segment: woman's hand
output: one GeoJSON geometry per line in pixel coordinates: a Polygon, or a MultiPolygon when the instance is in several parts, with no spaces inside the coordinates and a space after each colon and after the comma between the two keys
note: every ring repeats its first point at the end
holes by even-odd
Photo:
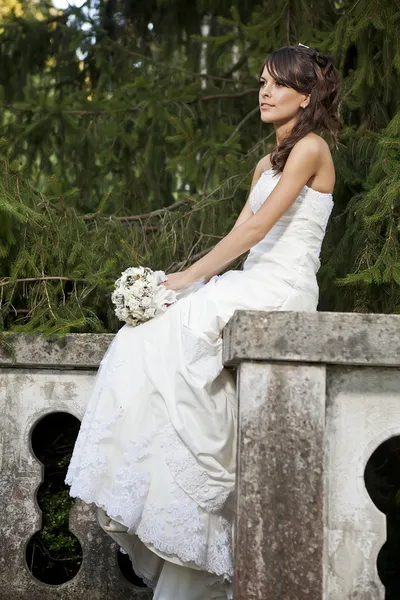
{"type": "Polygon", "coordinates": [[[163,282],[159,285],[164,285],[168,289],[177,291],[185,288],[193,282],[188,275],[187,271],[182,271],[180,272],[172,273],[167,275],[168,280],[163,282]]]}

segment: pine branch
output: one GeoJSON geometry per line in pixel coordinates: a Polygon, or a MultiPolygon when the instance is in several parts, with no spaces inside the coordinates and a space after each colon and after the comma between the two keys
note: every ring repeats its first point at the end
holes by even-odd
{"type": "Polygon", "coordinates": [[[235,129],[234,131],[226,141],[224,145],[228,144],[237,134],[246,122],[254,115],[260,111],[259,106],[257,106],[249,112],[242,120],[235,129]]]}
{"type": "Polygon", "coordinates": [[[253,45],[249,47],[244,55],[227,71],[222,75],[225,78],[230,78],[233,74],[234,73],[244,65],[248,59],[249,55],[249,51],[250,53],[254,48],[254,43],[253,45]]]}
{"type": "Polygon", "coordinates": [[[0,279],[0,287],[6,286],[12,284],[24,282],[31,282],[52,281],[61,281],[80,282],[84,282],[88,280],[84,279],[74,279],[66,277],[60,276],[43,276],[41,277],[36,277],[13,279],[8,277],[0,279]]]}
{"type": "MultiPolygon", "coordinates": [[[[122,114],[137,113],[141,107],[141,105],[133,107],[127,107],[111,109],[62,109],[58,105],[54,111],[57,114],[63,114],[77,116],[108,115],[115,114],[115,115],[122,114]]],[[[217,94],[196,98],[184,103],[188,105],[221,99],[237,98],[241,98],[251,94],[255,94],[259,90],[256,88],[250,88],[241,92],[229,94],[217,94]]],[[[43,112],[43,108],[40,106],[24,106],[12,104],[0,104],[0,109],[4,110],[8,110],[12,112],[27,113],[34,113],[32,114],[43,112]]],[[[54,86],[48,86],[49,90],[54,86]]]]}
{"type": "Polygon", "coordinates": [[[184,266],[191,264],[201,258],[213,249],[214,246],[211,247],[206,249],[196,254],[189,257],[184,260],[177,263],[173,263],[170,268],[179,269],[180,269],[184,266]]]}
{"type": "MultiPolygon", "coordinates": [[[[59,114],[63,114],[79,116],[96,115],[103,115],[127,113],[134,113],[138,111],[140,107],[138,106],[133,108],[103,109],[96,110],[96,109],[91,110],[83,109],[61,109],[58,105],[53,113],[59,114]]],[[[10,104],[4,104],[0,105],[0,109],[14,111],[12,112],[35,113],[43,112],[42,106],[21,106],[10,104]]]]}
{"type": "Polygon", "coordinates": [[[95,220],[97,218],[103,218],[116,220],[120,222],[129,222],[140,221],[143,219],[150,218],[154,216],[158,216],[167,212],[173,211],[180,206],[184,205],[189,201],[193,202],[193,200],[187,197],[186,199],[178,201],[167,207],[139,215],[125,216],[115,217],[117,216],[103,215],[97,214],[83,216],[83,220],[86,222],[95,220]]]}
{"type": "Polygon", "coordinates": [[[127,54],[134,56],[147,61],[165,70],[170,70],[183,73],[193,77],[218,81],[222,81],[232,83],[237,83],[237,81],[231,78],[227,78],[222,76],[217,76],[199,72],[191,71],[178,67],[172,66],[148,56],[142,54],[135,51],[129,50],[127,54]]]}
{"type": "Polygon", "coordinates": [[[187,102],[187,104],[193,104],[197,102],[201,102],[210,101],[218,99],[236,98],[240,98],[245,96],[251,94],[258,92],[258,88],[251,88],[241,92],[229,94],[219,94],[201,97],[191,101],[187,102]]]}

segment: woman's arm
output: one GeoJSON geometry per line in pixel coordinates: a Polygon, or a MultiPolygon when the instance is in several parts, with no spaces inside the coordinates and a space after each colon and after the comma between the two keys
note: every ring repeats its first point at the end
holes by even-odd
{"type": "Polygon", "coordinates": [[[266,163],[269,162],[269,154],[260,160],[256,166],[253,176],[250,188],[250,192],[246,202],[233,227],[232,230],[236,228],[249,219],[253,215],[252,211],[250,207],[249,198],[252,191],[257,182],[261,176],[262,172],[266,169],[266,163]]]}
{"type": "Polygon", "coordinates": [[[259,210],[248,219],[233,229],[208,253],[183,272],[170,275],[165,285],[171,289],[179,289],[194,282],[205,279],[207,281],[213,276],[218,274],[230,263],[263,239],[270,230],[296,199],[306,183],[317,171],[319,166],[321,153],[319,141],[313,137],[300,139],[290,153],[279,181],[259,210]]]}

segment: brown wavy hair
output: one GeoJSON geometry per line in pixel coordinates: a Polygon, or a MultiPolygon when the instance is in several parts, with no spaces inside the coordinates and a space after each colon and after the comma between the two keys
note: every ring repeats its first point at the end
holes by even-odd
{"type": "Polygon", "coordinates": [[[302,46],[287,46],[271,52],[265,60],[261,72],[266,68],[274,79],[303,94],[311,94],[309,105],[301,111],[297,121],[290,133],[281,144],[276,146],[270,156],[272,167],[276,172],[282,172],[289,154],[296,142],[310,132],[318,133],[326,131],[332,136],[331,149],[337,146],[339,132],[343,126],[339,113],[340,109],[340,75],[331,56],[321,52],[315,48],[309,48],[302,46]]]}

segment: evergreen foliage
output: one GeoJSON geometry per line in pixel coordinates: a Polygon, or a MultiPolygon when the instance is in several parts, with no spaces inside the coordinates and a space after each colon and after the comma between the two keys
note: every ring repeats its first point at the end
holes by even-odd
{"type": "Polygon", "coordinates": [[[398,28],[400,20],[397,3],[360,0],[349,5],[337,22],[335,28],[327,42],[339,61],[343,74],[344,119],[346,124],[341,141],[343,145],[336,156],[337,182],[335,190],[335,211],[327,236],[323,257],[326,262],[320,273],[321,288],[323,299],[320,307],[340,311],[400,313],[400,262],[398,253],[399,237],[399,202],[400,156],[399,149],[400,93],[399,89],[400,53],[398,42],[398,28]]]}
{"type": "Polygon", "coordinates": [[[346,125],[334,156],[336,167],[335,207],[324,244],[319,278],[322,310],[398,312],[400,269],[397,253],[399,197],[398,192],[399,51],[396,34],[399,17],[395,2],[344,1],[286,2],[278,6],[261,0],[241,2],[199,0],[190,5],[182,0],[131,3],[127,0],[88,0],[83,7],[57,11],[46,1],[36,0],[34,12],[4,16],[0,36],[0,128],[3,156],[0,190],[1,234],[0,260],[1,328],[62,335],[70,331],[115,331],[118,327],[109,300],[113,282],[128,265],[144,264],[169,271],[179,269],[212,247],[232,226],[245,201],[256,161],[276,145],[273,129],[260,123],[257,104],[257,78],[264,56],[275,47],[301,42],[332,54],[343,77],[343,118],[346,125]]]}
{"type": "Polygon", "coordinates": [[[207,199],[194,203],[184,197],[166,208],[157,210],[142,216],[126,217],[105,216],[101,211],[83,216],[72,206],[75,190],[59,195],[44,195],[21,178],[19,171],[15,171],[4,160],[0,165],[0,231],[2,241],[0,260],[0,292],[1,304],[0,313],[2,328],[16,331],[37,332],[61,336],[68,332],[98,332],[116,330],[118,326],[109,297],[115,279],[127,265],[151,264],[158,268],[178,269],[193,257],[193,252],[202,253],[215,242],[214,230],[224,206],[223,202],[211,202],[207,199]],[[191,236],[193,231],[200,232],[196,247],[191,236]]]}

